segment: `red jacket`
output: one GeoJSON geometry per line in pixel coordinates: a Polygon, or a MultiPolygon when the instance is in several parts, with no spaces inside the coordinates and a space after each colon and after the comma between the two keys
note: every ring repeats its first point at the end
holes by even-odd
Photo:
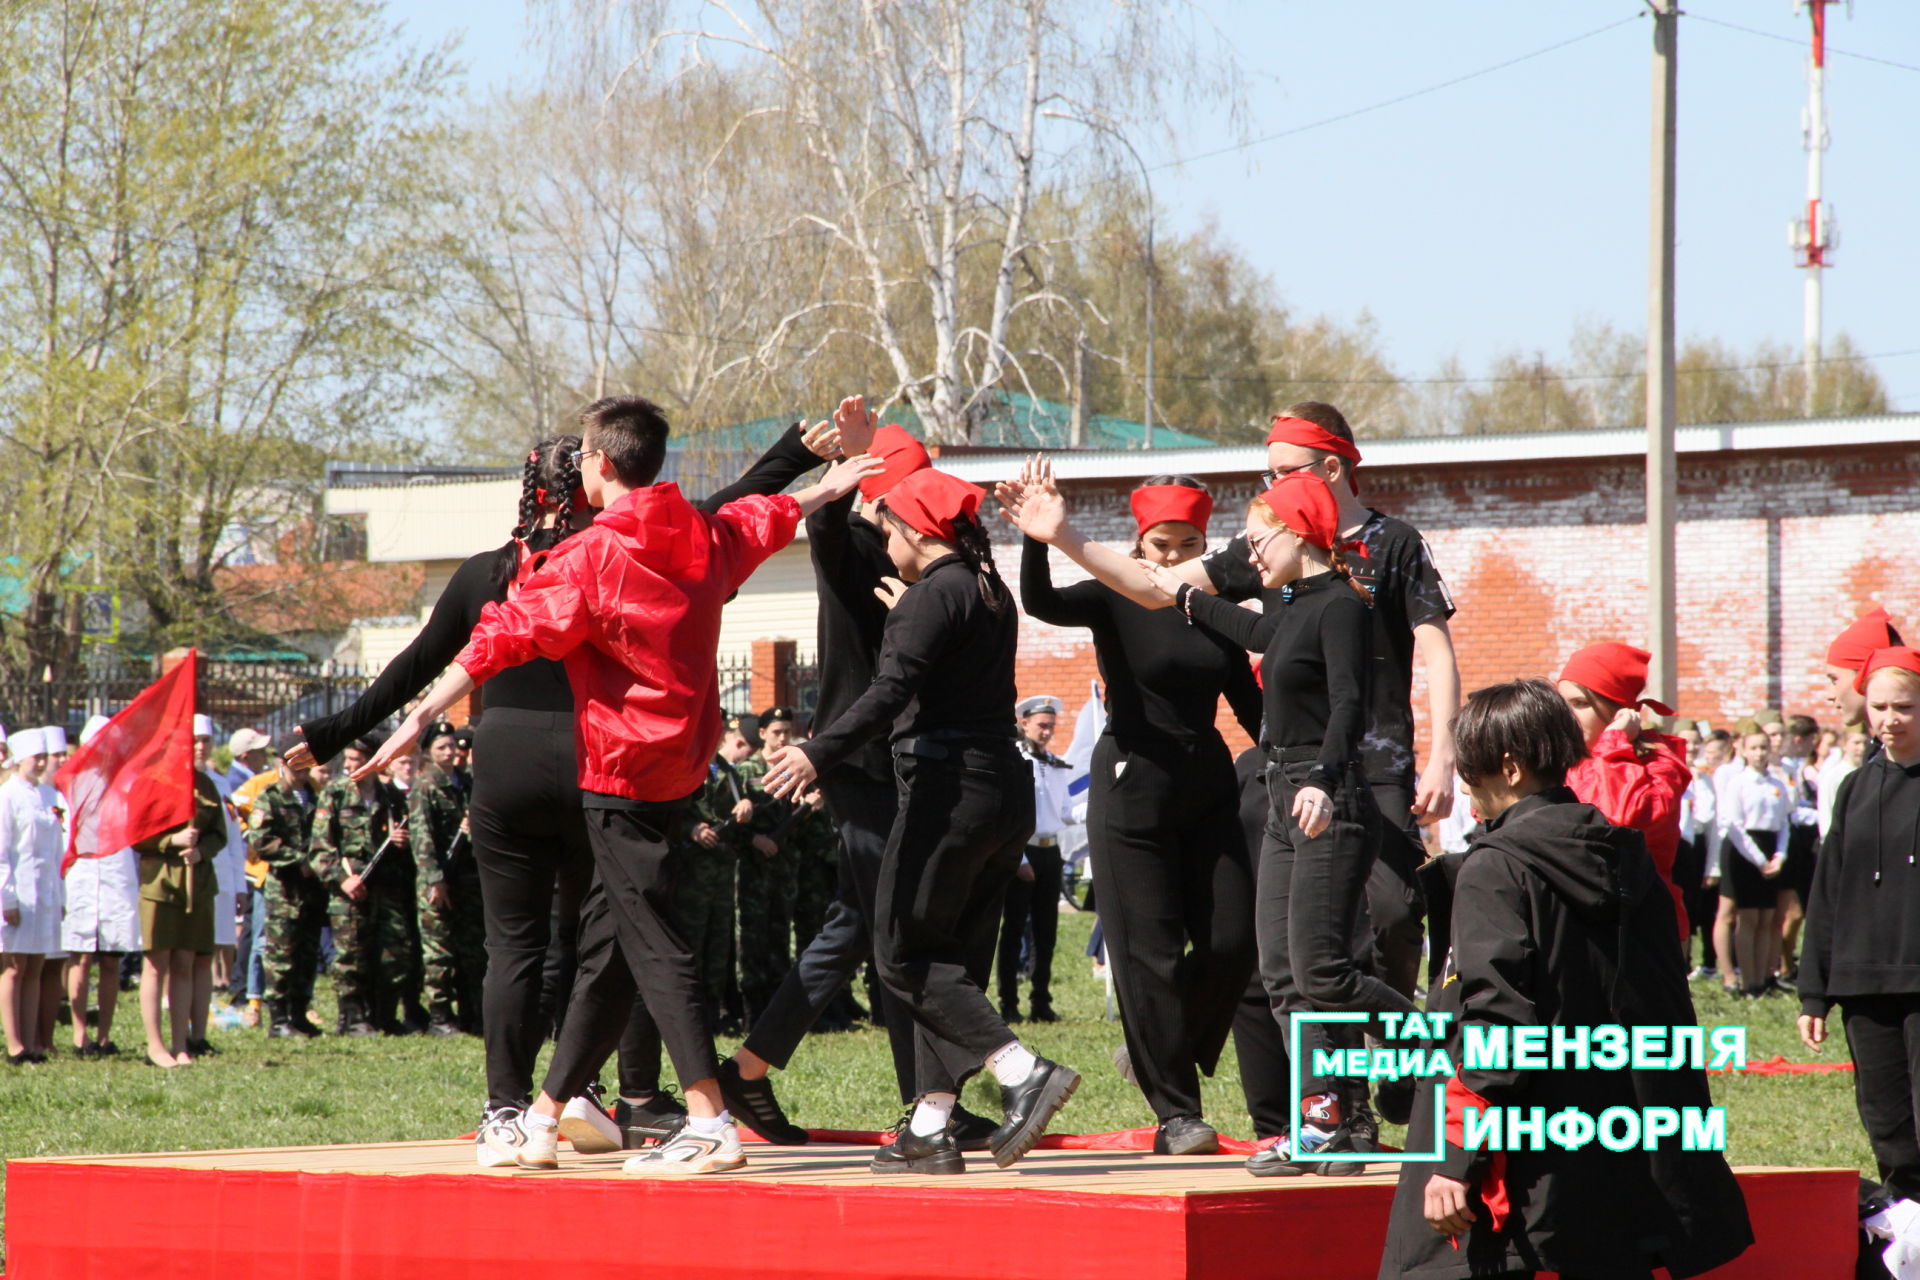
{"type": "Polygon", "coordinates": [[[1682,891],[1672,880],[1678,846],[1683,798],[1693,778],[1685,741],[1669,735],[1643,732],[1638,741],[1654,748],[1644,759],[1621,731],[1609,728],[1600,735],[1589,757],[1568,773],[1567,783],[1578,799],[1595,807],[1612,823],[1643,832],[1649,854],[1674,900],[1677,926],[1683,938],[1690,932],[1682,891]]]}
{"type": "Polygon", "coordinates": [[[791,496],[748,496],[706,515],[689,504],[672,483],[630,492],[601,513],[590,528],[563,542],[509,602],[486,605],[467,645],[454,659],[476,682],[535,657],[563,660],[574,696],[579,785],[585,790],[645,801],[667,802],[687,797],[701,785],[722,730],[715,661],[722,606],[762,561],[792,540],[802,513],[791,496]]]}

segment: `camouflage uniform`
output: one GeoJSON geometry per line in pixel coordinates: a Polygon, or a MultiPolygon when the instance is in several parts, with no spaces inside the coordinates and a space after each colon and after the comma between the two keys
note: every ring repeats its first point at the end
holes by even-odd
{"type": "Polygon", "coordinates": [[[266,983],[265,997],[272,1023],[304,1028],[314,986],[322,931],[327,923],[327,892],[311,868],[308,853],[315,801],[312,791],[296,792],[277,780],[258,792],[249,811],[247,837],[253,856],[267,864],[262,962],[266,983]]]}
{"type": "Polygon", "coordinates": [[[768,1004],[792,963],[793,912],[796,862],[785,840],[790,813],[788,806],[765,795],[756,786],[769,770],[764,757],[757,754],[735,767],[755,804],[750,832],[742,842],[738,865],[739,971],[741,991],[749,1022],[768,1004]],[[781,847],[768,856],[752,847],[752,835],[766,835],[781,847]]]}
{"type": "Polygon", "coordinates": [[[396,1007],[418,960],[412,946],[411,922],[414,912],[414,867],[407,849],[391,848],[382,856],[359,902],[348,899],[339,887],[349,871],[364,875],[366,866],[387,839],[392,822],[404,819],[406,799],[390,783],[374,782],[370,795],[344,776],[320,793],[310,838],[313,869],[331,892],[330,913],[335,949],[334,977],[342,1030],[366,1023],[388,1031],[397,1028],[396,1007]]]}
{"type": "Polygon", "coordinates": [[[746,828],[733,825],[730,812],[745,790],[733,766],[716,756],[710,763],[707,781],[685,810],[673,834],[674,853],[679,863],[673,898],[674,922],[693,953],[701,989],[716,1017],[724,1005],[732,982],[735,915],[735,867],[746,828]],[[692,841],[693,829],[704,822],[720,833],[720,844],[710,849],[692,841]]]}
{"type": "Polygon", "coordinates": [[[419,768],[408,797],[410,844],[417,872],[418,896],[417,903],[425,1004],[435,1026],[453,1025],[456,1005],[459,1025],[477,1033],[480,1025],[481,987],[486,958],[479,875],[469,835],[461,831],[468,804],[469,783],[463,772],[447,773],[429,761],[419,768]],[[449,898],[441,908],[430,905],[429,890],[444,882],[449,898]]]}
{"type": "Polygon", "coordinates": [[[807,946],[818,933],[836,896],[841,860],[841,843],[830,812],[823,806],[817,808],[803,801],[794,807],[794,816],[782,842],[790,853],[794,867],[793,924],[796,954],[807,946]]]}

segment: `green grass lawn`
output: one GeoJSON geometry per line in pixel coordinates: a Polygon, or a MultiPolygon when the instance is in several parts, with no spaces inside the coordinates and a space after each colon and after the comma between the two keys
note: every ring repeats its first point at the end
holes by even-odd
{"type": "MultiPolygon", "coordinates": [[[[0,1157],[412,1140],[451,1137],[475,1129],[484,1097],[481,1044],[468,1037],[269,1041],[262,1030],[215,1033],[222,1056],[188,1069],[166,1073],[144,1065],[136,1002],[126,998],[116,1019],[115,1040],[127,1050],[119,1060],[92,1063],[63,1056],[40,1068],[0,1068],[0,1157]]],[[[1848,1166],[1870,1173],[1870,1156],[1854,1111],[1851,1073],[1784,1077],[1712,1076],[1715,1101],[1729,1108],[1729,1158],[1736,1164],[1848,1166]]],[[[1060,1131],[1095,1132],[1147,1125],[1153,1118],[1136,1091],[1119,1078],[1110,1065],[1120,1026],[1103,1018],[1104,992],[1082,955],[1092,917],[1063,915],[1055,980],[1060,1023],[1024,1027],[1033,1049],[1080,1069],[1086,1081],[1055,1126],[1060,1131]]],[[[886,1128],[898,1115],[884,1032],[866,1030],[814,1037],[803,1046],[790,1070],[775,1077],[794,1120],[814,1128],[886,1128]]],[[[1747,1024],[1751,1059],[1811,1060],[1794,1033],[1792,1000],[1730,1003],[1710,984],[1694,985],[1703,1024],[1747,1024]]],[[[1250,1136],[1231,1051],[1206,1089],[1207,1119],[1226,1134],[1250,1136]]],[[[989,1083],[977,1082],[967,1103],[984,1114],[998,1114],[989,1083]]]]}

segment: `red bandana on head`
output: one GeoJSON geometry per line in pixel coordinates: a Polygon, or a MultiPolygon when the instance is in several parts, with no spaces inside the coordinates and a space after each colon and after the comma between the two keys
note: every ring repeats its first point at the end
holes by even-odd
{"type": "Polygon", "coordinates": [[[1277,520],[1312,545],[1324,551],[1331,550],[1339,534],[1339,503],[1323,478],[1302,472],[1294,472],[1283,476],[1258,498],[1277,520]]]}
{"type": "Polygon", "coordinates": [[[889,423],[875,432],[868,452],[869,456],[882,459],[885,465],[882,470],[863,479],[859,487],[864,501],[874,501],[885,496],[906,477],[931,466],[931,461],[924,447],[903,428],[889,423]]]}
{"type": "Polygon", "coordinates": [[[1214,503],[1206,491],[1182,485],[1150,485],[1137,489],[1130,495],[1130,507],[1136,519],[1138,534],[1143,535],[1155,525],[1171,522],[1190,523],[1205,534],[1214,503]]]}
{"type": "Polygon", "coordinates": [[[986,495],[984,490],[949,474],[928,468],[912,472],[892,487],[885,497],[886,508],[924,536],[950,541],[956,538],[954,520],[961,515],[976,521],[980,504],[986,495]]]}
{"type": "Polygon", "coordinates": [[[1920,652],[1905,646],[1892,646],[1880,649],[1873,653],[1863,665],[1854,683],[1855,691],[1864,695],[1871,676],[1881,670],[1891,668],[1902,669],[1920,676],[1920,652]]]}
{"type": "Polygon", "coordinates": [[[1268,445],[1281,443],[1333,454],[1348,460],[1348,486],[1357,494],[1357,480],[1352,467],[1362,461],[1360,452],[1355,444],[1308,420],[1279,414],[1274,418],[1266,441],[1268,445]]]}
{"type": "Polygon", "coordinates": [[[1875,652],[1899,644],[1901,638],[1892,625],[1890,616],[1883,607],[1876,607],[1853,623],[1832,642],[1827,651],[1825,660],[1827,664],[1858,672],[1875,652]]]}
{"type": "Polygon", "coordinates": [[[1672,708],[1655,700],[1642,697],[1646,683],[1651,652],[1624,643],[1604,642],[1585,647],[1570,657],[1558,679],[1577,684],[1597,695],[1619,705],[1646,708],[1664,716],[1674,715],[1672,708]]]}

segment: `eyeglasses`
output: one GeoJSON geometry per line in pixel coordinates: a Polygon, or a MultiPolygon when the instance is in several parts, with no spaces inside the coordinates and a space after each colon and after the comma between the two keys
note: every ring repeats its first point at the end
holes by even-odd
{"type": "Polygon", "coordinates": [[[1266,484],[1270,487],[1283,477],[1298,472],[1307,470],[1320,465],[1323,459],[1316,460],[1290,468],[1278,470],[1270,468],[1262,472],[1262,477],[1266,484]]]}
{"type": "Polygon", "coordinates": [[[596,448],[591,450],[575,450],[568,455],[572,465],[577,471],[586,457],[604,453],[603,449],[596,448]]]}
{"type": "Polygon", "coordinates": [[[1258,538],[1249,541],[1249,558],[1251,562],[1258,563],[1263,553],[1263,547],[1283,530],[1278,527],[1270,529],[1258,538]]]}

